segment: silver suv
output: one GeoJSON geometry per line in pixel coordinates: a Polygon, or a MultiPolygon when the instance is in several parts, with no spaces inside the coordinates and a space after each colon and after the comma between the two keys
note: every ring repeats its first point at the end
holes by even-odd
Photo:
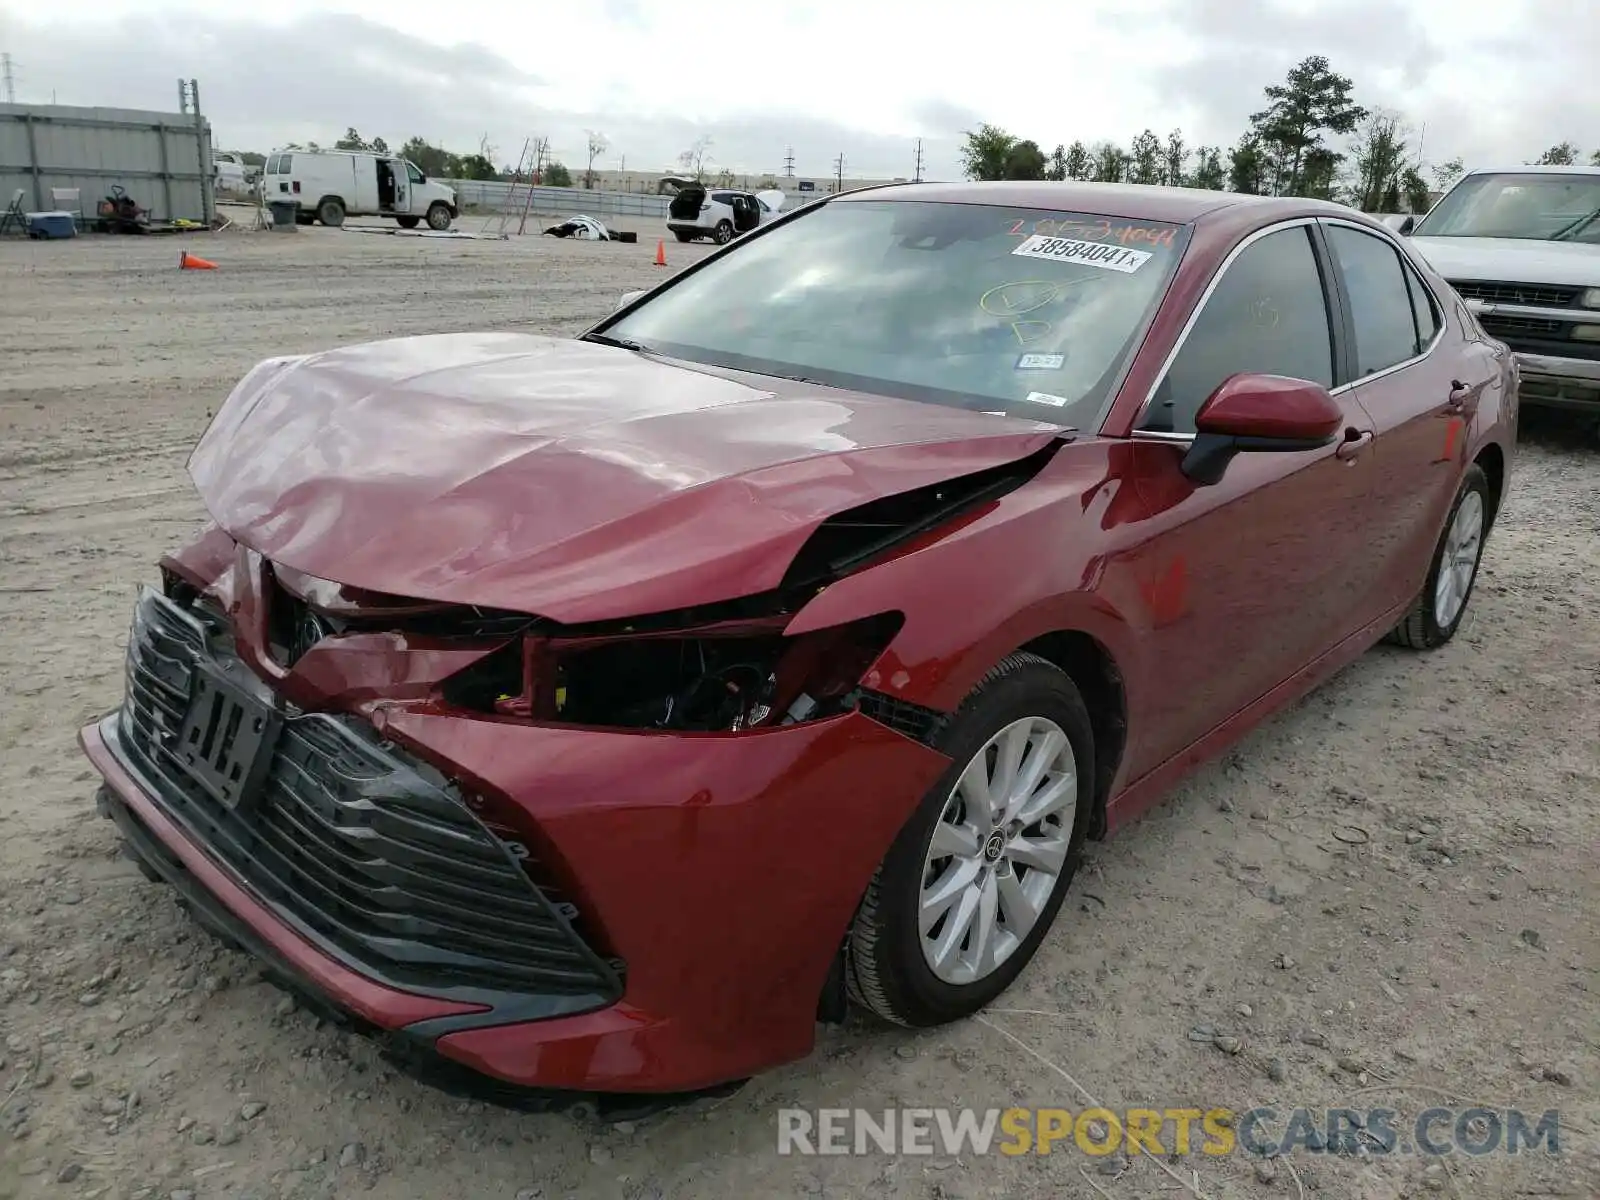
{"type": "Polygon", "coordinates": [[[1521,371],[1521,401],[1526,404],[1577,410],[1600,419],[1600,166],[1523,167],[1473,170],[1456,183],[1420,221],[1399,226],[1436,270],[1453,285],[1489,335],[1507,344],[1515,354],[1521,371]]]}

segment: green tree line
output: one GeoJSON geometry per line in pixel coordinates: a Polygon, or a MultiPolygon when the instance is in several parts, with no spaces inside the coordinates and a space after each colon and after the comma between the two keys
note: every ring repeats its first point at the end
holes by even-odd
{"type": "MultiPolygon", "coordinates": [[[[1442,191],[1465,171],[1458,158],[1427,167],[1410,144],[1410,131],[1398,113],[1371,110],[1355,102],[1353,80],[1334,71],[1326,56],[1306,57],[1289,71],[1284,81],[1264,88],[1265,104],[1233,146],[1189,145],[1178,128],[1163,138],[1148,128],[1125,147],[1110,141],[1061,143],[1048,155],[1039,144],[987,123],[966,133],[960,156],[965,176],[977,180],[1073,180],[1177,186],[1275,196],[1297,196],[1343,201],[1367,212],[1427,211],[1431,186],[1442,191]]],[[[1571,164],[1580,160],[1577,146],[1564,142],[1545,151],[1538,164],[1571,164]]],[[[1600,166],[1600,150],[1588,160],[1600,166]]]]}

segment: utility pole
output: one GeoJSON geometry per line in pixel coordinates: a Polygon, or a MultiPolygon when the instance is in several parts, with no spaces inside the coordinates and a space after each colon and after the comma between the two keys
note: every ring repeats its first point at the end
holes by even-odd
{"type": "Polygon", "coordinates": [[[785,177],[790,178],[794,178],[794,155],[792,146],[787,148],[785,159],[785,177]]]}
{"type": "Polygon", "coordinates": [[[3,83],[5,102],[9,104],[16,104],[12,55],[8,52],[0,55],[0,75],[3,75],[3,83]]]}
{"type": "Polygon", "coordinates": [[[922,182],[923,163],[923,153],[922,138],[917,138],[916,147],[915,169],[913,182],[919,183],[922,182]]]}
{"type": "Polygon", "coordinates": [[[836,159],[834,164],[836,172],[836,184],[835,195],[842,191],[842,179],[845,160],[845,155],[841,152],[836,159]]]}

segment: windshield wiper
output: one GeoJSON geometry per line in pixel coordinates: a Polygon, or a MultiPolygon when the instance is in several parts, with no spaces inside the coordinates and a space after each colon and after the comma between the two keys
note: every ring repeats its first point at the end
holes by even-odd
{"type": "Polygon", "coordinates": [[[578,339],[593,343],[638,352],[649,352],[649,347],[639,342],[628,339],[618,338],[602,333],[588,333],[578,339]]]}
{"type": "Polygon", "coordinates": [[[1550,236],[1548,240],[1554,241],[1563,240],[1570,236],[1574,236],[1600,217],[1600,206],[1592,211],[1563,227],[1550,236]]]}

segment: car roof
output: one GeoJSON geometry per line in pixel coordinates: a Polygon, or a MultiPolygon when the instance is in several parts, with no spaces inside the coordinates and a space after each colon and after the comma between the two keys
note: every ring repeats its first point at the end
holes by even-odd
{"type": "Polygon", "coordinates": [[[1298,215],[1347,215],[1354,210],[1333,202],[1286,197],[1269,197],[1201,189],[1131,184],[1037,181],[982,181],[957,183],[893,184],[859,189],[832,197],[834,202],[865,201],[915,201],[976,204],[1094,214],[1185,224],[1221,211],[1249,207],[1264,221],[1298,215]]]}
{"type": "Polygon", "coordinates": [[[1535,165],[1524,164],[1516,165],[1474,168],[1466,172],[1467,176],[1501,174],[1600,175],[1600,165],[1575,164],[1571,165],[1535,165]]]}

